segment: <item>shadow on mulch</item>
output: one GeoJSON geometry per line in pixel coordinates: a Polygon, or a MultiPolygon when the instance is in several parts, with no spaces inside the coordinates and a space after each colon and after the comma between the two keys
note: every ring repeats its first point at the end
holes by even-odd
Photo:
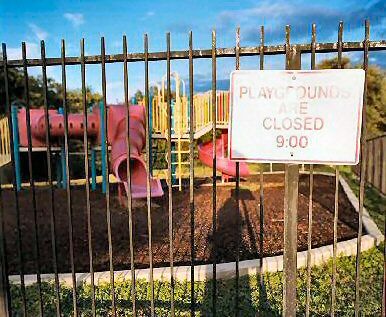
{"type": "MultiPolygon", "coordinates": [[[[240,217],[239,219],[233,189],[229,186],[217,186],[217,230],[216,237],[217,263],[234,261],[237,243],[239,239],[240,260],[252,259],[258,257],[260,240],[259,197],[258,178],[254,176],[241,184],[240,199],[240,217]],[[242,226],[237,230],[238,222],[242,226]]],[[[284,197],[283,175],[265,175],[264,192],[264,231],[263,256],[271,256],[283,253],[284,197]]],[[[314,192],[312,246],[316,247],[333,243],[333,220],[335,180],[330,176],[314,175],[314,192]]],[[[212,226],[213,215],[212,200],[212,188],[207,186],[195,187],[194,237],[196,264],[211,263],[214,255],[213,249],[214,241],[212,226]]],[[[189,187],[181,191],[173,191],[173,241],[175,265],[190,265],[191,243],[191,217],[189,203],[189,187]]],[[[89,252],[85,189],[82,185],[71,189],[73,225],[74,263],[77,272],[89,272],[89,252]]],[[[93,258],[95,271],[109,270],[109,260],[105,195],[98,190],[90,194],[93,258]]],[[[115,185],[111,185],[110,202],[114,270],[130,269],[128,210],[119,205],[115,185]]],[[[168,197],[166,190],[164,197],[152,200],[152,240],[153,262],[155,266],[169,266],[168,197]]],[[[36,191],[40,258],[41,269],[43,273],[53,272],[53,258],[51,234],[51,209],[49,189],[38,187],[36,191]]],[[[24,270],[26,274],[36,272],[34,214],[30,189],[24,189],[19,194],[20,217],[24,270]]],[[[62,189],[55,189],[54,204],[58,270],[62,272],[70,272],[69,228],[66,191],[62,189]]],[[[19,274],[19,262],[15,204],[14,193],[10,190],[3,190],[1,198],[4,210],[5,232],[9,274],[19,274]]],[[[148,267],[149,258],[146,199],[133,201],[134,249],[136,268],[148,267]]],[[[338,241],[356,237],[358,225],[357,213],[340,187],[339,201],[338,241]]],[[[298,250],[307,250],[308,213],[308,175],[300,175],[299,187],[298,228],[298,250]]]]}

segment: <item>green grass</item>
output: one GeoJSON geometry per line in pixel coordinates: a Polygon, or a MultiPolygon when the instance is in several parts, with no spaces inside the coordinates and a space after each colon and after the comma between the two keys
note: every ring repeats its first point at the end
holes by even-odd
{"type": "MultiPolygon", "coordinates": [[[[371,186],[365,185],[365,194],[364,205],[367,210],[374,221],[377,225],[381,232],[384,232],[385,225],[386,203],[386,197],[380,194],[378,190],[371,186]]],[[[350,167],[341,167],[340,170],[342,175],[346,180],[352,190],[357,197],[359,196],[359,180],[356,175],[352,172],[350,167]]]]}
{"type": "MultiPolygon", "coordinates": [[[[258,281],[255,275],[242,277],[240,281],[240,317],[256,316],[257,311],[261,311],[261,316],[280,316],[282,308],[282,272],[264,274],[264,292],[260,301],[258,281]]],[[[383,267],[382,245],[362,253],[361,262],[361,279],[360,288],[362,316],[380,316],[382,295],[383,267]]],[[[337,258],[337,293],[336,316],[353,316],[354,312],[355,284],[355,256],[337,258]]],[[[312,273],[311,302],[311,316],[329,316],[331,307],[331,273],[332,263],[330,260],[327,264],[313,268],[312,273]]],[[[234,316],[235,283],[234,279],[218,281],[217,310],[218,316],[234,316]]],[[[212,281],[195,283],[195,293],[197,304],[197,316],[211,316],[212,291],[211,293],[212,281]]],[[[115,286],[118,316],[132,316],[131,309],[131,281],[117,280],[115,286]]],[[[157,316],[170,316],[170,283],[156,281],[155,286],[155,304],[157,316]]],[[[186,282],[177,282],[175,288],[175,302],[176,316],[190,316],[190,284],[186,282]]],[[[150,284],[143,280],[138,280],[136,284],[138,316],[148,316],[150,307],[150,284]]],[[[109,316],[111,312],[111,300],[110,285],[107,283],[99,285],[96,289],[97,316],[109,316]]],[[[83,284],[77,288],[77,301],[81,316],[91,316],[91,289],[89,284],[83,284]]],[[[43,283],[43,297],[45,316],[55,316],[55,298],[54,285],[50,283],[43,283]]],[[[303,316],[305,311],[306,289],[306,271],[302,268],[298,273],[297,287],[298,307],[298,315],[303,316]]],[[[72,289],[65,285],[61,285],[61,301],[63,316],[72,316],[72,289]]],[[[36,285],[27,286],[27,293],[29,316],[38,316],[38,301],[36,285]]],[[[21,316],[21,303],[20,286],[11,285],[13,316],[21,316]]]]}

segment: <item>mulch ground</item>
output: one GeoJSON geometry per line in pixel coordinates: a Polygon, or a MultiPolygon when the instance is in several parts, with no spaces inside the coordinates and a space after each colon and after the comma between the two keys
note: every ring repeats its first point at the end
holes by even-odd
{"type": "MultiPolygon", "coordinates": [[[[236,242],[240,240],[240,260],[251,259],[258,257],[260,240],[259,198],[258,177],[252,177],[243,183],[240,195],[240,221],[242,229],[237,231],[238,216],[232,187],[217,187],[217,232],[216,237],[218,262],[229,262],[235,259],[236,242]]],[[[284,221],[283,200],[284,194],[283,175],[265,175],[264,196],[264,228],[263,251],[264,257],[283,253],[283,237],[284,221]]],[[[333,240],[333,218],[335,181],[333,177],[316,175],[314,179],[314,197],[312,243],[313,247],[330,244],[333,240]]],[[[214,240],[212,232],[212,187],[197,185],[195,189],[195,247],[196,263],[208,263],[212,262],[214,240]]],[[[189,193],[189,188],[181,192],[173,191],[173,241],[175,265],[186,265],[190,263],[191,247],[189,193]]],[[[73,224],[74,263],[77,272],[89,272],[89,253],[85,187],[77,186],[71,189],[73,224]]],[[[127,210],[119,204],[115,185],[111,185],[110,202],[114,270],[130,269],[130,253],[128,215],[127,210]]],[[[91,206],[92,240],[94,271],[109,270],[109,249],[108,244],[105,195],[96,190],[90,195],[91,206]]],[[[36,191],[40,260],[42,273],[53,273],[53,257],[51,233],[51,204],[49,188],[38,187],[36,191]]],[[[167,192],[163,198],[152,200],[152,239],[153,261],[155,266],[169,266],[168,200],[167,192]]],[[[20,221],[24,269],[25,273],[34,273],[36,269],[34,216],[31,191],[26,188],[19,193],[20,221]]],[[[70,272],[69,224],[68,220],[66,191],[62,189],[54,189],[54,205],[56,232],[57,258],[59,272],[70,272]]],[[[18,233],[14,193],[10,190],[3,190],[1,198],[4,212],[6,245],[9,274],[19,273],[18,233]]],[[[148,267],[149,259],[146,200],[135,200],[133,204],[134,250],[136,267],[148,267]]],[[[339,201],[338,241],[356,237],[358,225],[356,212],[340,187],[339,201]]],[[[298,250],[307,249],[308,219],[308,176],[301,175],[299,185],[298,230],[298,250]]],[[[199,181],[209,183],[209,179],[199,181]]]]}

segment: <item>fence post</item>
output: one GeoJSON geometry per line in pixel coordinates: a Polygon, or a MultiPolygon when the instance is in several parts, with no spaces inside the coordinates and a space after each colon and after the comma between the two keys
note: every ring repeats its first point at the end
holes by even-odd
{"type": "MultiPolygon", "coordinates": [[[[8,290],[8,285],[7,281],[8,279],[7,274],[7,269],[5,263],[5,256],[4,243],[2,242],[3,245],[1,246],[2,250],[1,260],[0,267],[1,272],[0,277],[0,315],[3,316],[9,316],[8,295],[9,297],[8,290]]],[[[3,232],[0,233],[3,235],[3,232]]]]}
{"type": "MultiPolygon", "coordinates": [[[[285,169],[285,186],[284,209],[284,244],[283,267],[284,271],[283,278],[283,317],[296,317],[296,288],[297,266],[297,221],[298,199],[299,164],[286,164],[285,169]]],[[[301,55],[294,45],[286,56],[287,62],[287,69],[301,69],[301,55]]],[[[295,75],[292,79],[296,80],[295,75]]]]}

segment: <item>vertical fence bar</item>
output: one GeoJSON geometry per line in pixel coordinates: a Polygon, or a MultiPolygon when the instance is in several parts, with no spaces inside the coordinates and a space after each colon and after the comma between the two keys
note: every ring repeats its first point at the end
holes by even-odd
{"type": "MultiPolygon", "coordinates": [[[[55,209],[54,194],[54,189],[52,177],[52,160],[51,145],[51,141],[48,104],[48,90],[46,68],[45,43],[41,40],[41,52],[42,68],[43,90],[44,105],[45,125],[45,141],[47,149],[47,171],[49,187],[49,192],[51,212],[51,236],[52,244],[53,262],[53,266],[57,288],[59,283],[57,261],[57,254],[56,231],[55,209]]],[[[72,226],[72,221],[69,217],[69,230],[70,254],[71,262],[73,265],[73,249],[72,226]]],[[[76,304],[74,310],[74,315],[76,312],[76,304]]],[[[75,292],[73,286],[73,294],[75,292]]],[[[56,291],[58,292],[58,288],[56,291]]]]}
{"type": "Polygon", "coordinates": [[[190,116],[189,145],[189,150],[190,160],[189,164],[190,168],[189,179],[190,212],[191,224],[190,222],[191,253],[191,309],[191,317],[195,317],[195,287],[194,283],[195,279],[195,240],[194,236],[195,230],[195,217],[194,194],[194,138],[195,124],[194,117],[195,119],[194,106],[194,82],[193,75],[194,77],[193,60],[193,35],[191,30],[189,36],[189,90],[190,100],[189,98],[190,106],[190,116]]]}
{"type": "Polygon", "coordinates": [[[149,115],[148,117],[149,109],[149,69],[148,36],[146,33],[144,36],[144,49],[145,71],[145,92],[146,126],[146,151],[147,155],[146,162],[147,184],[147,205],[148,227],[148,231],[149,237],[148,241],[149,247],[149,276],[150,284],[151,312],[151,317],[155,317],[154,296],[153,266],[152,240],[152,233],[151,210],[151,196],[150,167],[150,163],[151,159],[149,156],[151,146],[149,137],[150,133],[149,128],[149,115]]]}
{"type": "Polygon", "coordinates": [[[106,84],[106,66],[105,41],[103,36],[101,39],[101,59],[102,81],[102,90],[104,121],[104,134],[105,138],[103,141],[106,149],[104,158],[105,162],[106,188],[105,194],[106,198],[106,213],[107,227],[109,250],[109,257],[110,279],[111,289],[112,311],[112,315],[115,317],[116,315],[116,307],[115,290],[114,277],[113,254],[112,236],[111,225],[110,196],[109,168],[109,162],[108,139],[108,111],[107,107],[106,84]]]}
{"type": "Polygon", "coordinates": [[[212,32],[212,99],[212,142],[213,146],[212,157],[213,157],[212,164],[212,213],[213,246],[212,259],[213,264],[212,297],[212,313],[213,317],[215,317],[217,312],[216,308],[217,298],[217,276],[216,272],[217,268],[217,235],[216,237],[217,229],[217,222],[216,185],[216,119],[216,104],[217,100],[216,93],[216,32],[214,29],[212,32]]]}
{"type": "Polygon", "coordinates": [[[28,72],[26,56],[26,46],[25,42],[22,42],[22,55],[23,63],[24,85],[24,96],[25,100],[27,140],[28,156],[29,181],[30,185],[34,221],[35,245],[36,266],[37,280],[38,300],[39,308],[39,313],[42,317],[44,313],[43,308],[42,289],[41,284],[41,265],[40,254],[39,241],[38,222],[37,213],[36,194],[34,176],[33,172],[32,153],[32,141],[31,130],[30,109],[29,86],[28,72]]]}
{"type": "Polygon", "coordinates": [[[73,300],[74,314],[77,317],[77,301],[76,280],[76,276],[74,260],[73,233],[73,219],[72,204],[70,183],[69,164],[69,140],[68,119],[68,111],[66,87],[66,76],[65,59],[66,57],[65,42],[63,39],[61,42],[61,61],[62,75],[63,103],[64,131],[64,150],[65,154],[66,176],[65,175],[66,183],[67,212],[69,221],[69,229],[70,251],[72,281],[73,300]]]}
{"type": "MultiPolygon", "coordinates": [[[[283,316],[287,317],[296,315],[296,286],[297,264],[297,221],[298,191],[299,169],[297,164],[285,164],[285,186],[284,209],[284,256],[283,267],[284,271],[283,278],[283,316]]],[[[301,61],[301,56],[295,47],[290,47],[290,26],[286,25],[286,42],[285,46],[286,52],[286,69],[300,69],[301,61]]]]}
{"type": "Polygon", "coordinates": [[[106,158],[106,152],[108,152],[108,148],[106,144],[105,140],[107,140],[106,131],[107,130],[106,125],[106,119],[105,121],[106,114],[104,110],[105,104],[104,106],[103,101],[99,103],[100,122],[101,126],[100,128],[101,150],[101,158],[102,180],[102,192],[106,194],[106,184],[108,176],[107,174],[106,176],[106,167],[107,163],[106,158]]]}
{"type": "Polygon", "coordinates": [[[371,149],[373,161],[371,173],[371,179],[372,177],[371,184],[376,187],[376,166],[377,162],[376,145],[376,140],[372,140],[370,143],[371,145],[371,149]]]}
{"type": "MultiPolygon", "coordinates": [[[[239,262],[240,246],[240,242],[242,230],[240,227],[241,223],[240,218],[240,201],[239,197],[240,191],[240,169],[239,162],[236,162],[236,180],[235,193],[237,218],[236,221],[236,248],[235,267],[236,271],[235,286],[235,290],[236,294],[235,299],[235,316],[239,316],[239,262]]],[[[240,66],[240,28],[238,27],[236,31],[235,64],[236,70],[239,70],[240,66]]]]}
{"type": "MultiPolygon", "coordinates": [[[[26,292],[25,288],[24,271],[24,258],[22,246],[22,237],[20,221],[20,214],[19,197],[17,187],[15,158],[14,153],[11,149],[11,160],[13,176],[13,187],[15,202],[17,239],[17,243],[19,266],[19,270],[21,289],[22,304],[23,316],[27,316],[26,292]]],[[[3,64],[4,81],[5,97],[5,101],[8,120],[9,124],[10,142],[10,148],[13,149],[13,123],[11,119],[11,107],[9,91],[9,80],[6,44],[2,42],[3,64]]]]}
{"type": "MultiPolygon", "coordinates": [[[[383,254],[384,264],[383,271],[383,275],[384,279],[383,279],[382,302],[382,313],[381,317],[386,315],[386,242],[385,242],[384,243],[383,254]]],[[[380,153],[381,151],[380,158],[381,169],[380,178],[380,190],[382,193],[384,189],[383,186],[384,182],[383,177],[384,177],[384,173],[383,168],[384,170],[385,154],[385,143],[383,137],[381,137],[380,142],[380,153]]],[[[386,237],[386,217],[384,217],[384,242],[386,237]]]]}
{"type": "MultiPolygon", "coordinates": [[[[332,270],[332,277],[331,298],[331,316],[335,316],[336,294],[336,267],[337,245],[337,226],[339,214],[339,166],[335,166],[335,183],[334,206],[334,210],[333,233],[333,247],[332,270]]],[[[342,64],[342,54],[343,44],[342,40],[343,34],[343,22],[339,22],[338,35],[338,41],[337,45],[338,49],[338,53],[337,68],[341,70],[342,64]]]]}
{"type": "MultiPolygon", "coordinates": [[[[313,185],[314,181],[313,174],[313,164],[310,164],[309,169],[309,194],[308,217],[308,225],[307,246],[308,244],[307,251],[307,257],[306,261],[307,271],[307,284],[306,305],[306,317],[310,316],[311,289],[311,260],[312,238],[313,212],[313,185]]],[[[316,56],[315,52],[316,48],[316,25],[312,23],[312,29],[311,52],[311,70],[315,70],[316,60],[316,56]]]]}
{"type": "Polygon", "coordinates": [[[2,182],[0,173],[0,234],[0,243],[1,253],[0,274],[1,272],[0,281],[0,312],[1,316],[9,317],[11,313],[11,308],[10,287],[8,275],[8,264],[6,242],[5,230],[4,219],[4,207],[2,193],[2,188],[1,184],[2,182]]]}
{"type": "MultiPolygon", "coordinates": [[[[386,242],[385,242],[384,243],[383,254],[384,263],[383,274],[384,279],[383,280],[382,301],[382,315],[380,316],[385,316],[386,314],[386,242]]],[[[385,241],[386,237],[386,217],[384,217],[384,240],[385,241]]],[[[381,140],[381,150],[382,156],[383,158],[384,148],[384,143],[382,139],[381,140]]],[[[381,190],[382,188],[383,180],[381,183],[381,190]]],[[[382,172],[381,177],[383,177],[383,173],[382,172]]],[[[380,161],[383,162],[383,159],[380,161]]]]}
{"type": "MultiPolygon", "coordinates": [[[[89,152],[88,129],[88,121],[87,98],[86,76],[85,57],[85,46],[84,39],[80,40],[81,66],[82,95],[83,124],[84,128],[83,133],[84,161],[85,176],[86,184],[86,208],[87,226],[88,244],[89,266],[91,285],[91,302],[92,316],[96,316],[95,289],[94,271],[93,262],[93,252],[92,229],[91,207],[90,202],[90,189],[89,166],[89,152]]],[[[92,184],[95,184],[94,180],[92,184]]]]}
{"type": "Polygon", "coordinates": [[[126,110],[126,132],[127,162],[127,184],[128,188],[127,197],[127,203],[129,223],[129,233],[130,255],[131,281],[132,312],[134,317],[137,315],[136,310],[136,290],[135,265],[134,252],[133,229],[132,204],[131,185],[130,155],[130,119],[129,96],[128,66],[127,53],[127,40],[126,36],[123,36],[123,40],[124,70],[124,98],[126,110]]]}
{"type": "Polygon", "coordinates": [[[365,72],[365,81],[363,97],[362,124],[361,145],[360,176],[359,199],[359,211],[358,218],[359,222],[358,226],[357,247],[356,265],[355,288],[355,317],[360,317],[360,270],[361,248],[361,242],[363,227],[363,212],[365,189],[365,180],[367,155],[366,148],[366,128],[367,88],[367,74],[368,66],[369,44],[370,28],[370,24],[367,19],[365,22],[365,37],[363,43],[363,69],[365,72]]]}
{"type": "MultiPolygon", "coordinates": [[[[264,233],[264,167],[262,163],[261,165],[259,179],[259,200],[260,204],[259,209],[259,260],[258,268],[259,282],[259,308],[261,312],[264,306],[265,298],[263,295],[264,293],[264,284],[263,267],[264,233]]],[[[264,26],[260,26],[260,49],[259,56],[260,70],[264,70],[264,47],[265,35],[264,26]]]]}
{"type": "MultiPolygon", "coordinates": [[[[166,54],[167,62],[167,132],[167,146],[168,168],[168,208],[169,230],[170,269],[171,293],[171,308],[171,316],[174,317],[174,279],[173,256],[173,215],[172,180],[172,141],[171,118],[172,114],[171,105],[171,76],[170,53],[170,33],[167,33],[167,50],[166,54]]],[[[175,97],[178,98],[178,96],[175,97]]]]}

